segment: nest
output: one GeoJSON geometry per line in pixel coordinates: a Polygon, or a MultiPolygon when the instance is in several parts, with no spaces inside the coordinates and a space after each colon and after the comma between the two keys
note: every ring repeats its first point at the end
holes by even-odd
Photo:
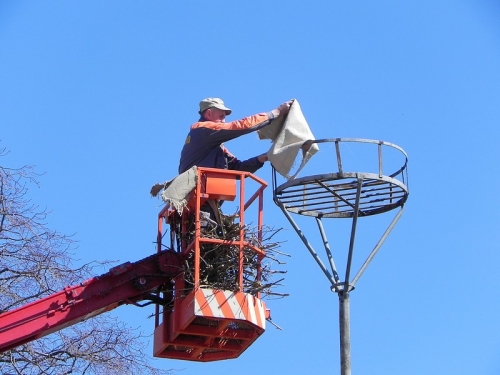
{"type": "MultiPolygon", "coordinates": [[[[240,250],[239,245],[230,243],[230,241],[239,241],[241,233],[239,223],[233,223],[234,216],[221,215],[222,225],[209,229],[202,229],[202,237],[221,239],[228,242],[223,244],[200,243],[200,286],[208,288],[222,290],[240,291],[255,295],[260,292],[262,297],[269,297],[279,298],[289,295],[278,291],[284,278],[280,277],[287,272],[276,268],[285,264],[281,258],[290,256],[277,250],[281,244],[272,240],[273,236],[281,230],[263,226],[261,240],[259,240],[257,227],[247,226],[243,227],[243,235],[246,242],[264,251],[265,256],[260,255],[247,245],[243,247],[243,284],[241,289],[239,285],[239,262],[240,250]]],[[[194,285],[194,258],[192,253],[189,258],[185,260],[184,268],[185,282],[188,289],[194,285]]],[[[193,239],[194,231],[188,235],[193,239]]]]}

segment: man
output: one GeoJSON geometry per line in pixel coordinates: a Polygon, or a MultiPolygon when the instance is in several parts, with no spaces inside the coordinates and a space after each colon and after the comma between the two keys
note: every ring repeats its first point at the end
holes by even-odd
{"type": "MultiPolygon", "coordinates": [[[[270,124],[273,119],[287,114],[293,101],[288,101],[270,112],[257,114],[243,119],[226,123],[224,118],[231,113],[231,109],[227,108],[222,100],[218,98],[207,98],[200,101],[199,108],[200,120],[191,126],[182,150],[178,170],[180,174],[195,166],[245,171],[253,173],[262,167],[268,159],[265,153],[243,161],[239,160],[224,147],[223,142],[233,139],[245,134],[256,131],[270,124]]],[[[221,224],[218,207],[223,203],[219,201],[208,200],[201,208],[202,222],[202,228],[212,225],[221,224]]]]}
{"type": "Polygon", "coordinates": [[[240,161],[225,148],[222,143],[248,133],[256,131],[270,124],[272,120],[287,113],[292,101],[285,102],[277,108],[267,113],[261,113],[238,120],[226,123],[224,118],[231,113],[231,109],[227,108],[222,100],[218,98],[205,98],[199,104],[200,119],[191,127],[182,150],[179,165],[179,175],[194,166],[236,170],[247,171],[252,173],[261,168],[268,159],[266,154],[259,155],[244,161],[240,161]]]}

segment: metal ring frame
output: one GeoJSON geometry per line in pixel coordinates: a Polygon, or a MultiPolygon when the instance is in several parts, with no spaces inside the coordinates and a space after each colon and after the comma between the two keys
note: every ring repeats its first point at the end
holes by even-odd
{"type": "Polygon", "coordinates": [[[388,142],[354,138],[337,138],[311,141],[311,143],[335,143],[337,171],[330,173],[303,177],[288,181],[277,187],[276,171],[273,170],[273,182],[274,202],[278,201],[291,213],[322,218],[349,218],[354,216],[357,207],[359,208],[358,216],[369,216],[385,212],[401,206],[405,203],[409,192],[407,186],[407,165],[408,159],[405,151],[398,146],[388,142]],[[371,144],[376,144],[378,148],[378,170],[370,172],[344,172],[340,147],[341,142],[353,142],[371,144]],[[383,166],[383,147],[389,147],[400,151],[404,158],[404,163],[398,170],[384,173],[383,166]]]}
{"type": "Polygon", "coordinates": [[[273,198],[293,227],[331,284],[331,289],[338,293],[347,293],[354,288],[356,283],[375,255],[401,216],[404,204],[409,196],[407,170],[408,158],[406,152],[400,147],[394,144],[382,141],[356,138],[334,138],[310,141],[310,143],[334,143],[335,147],[337,171],[331,173],[298,178],[277,186],[276,170],[273,170],[273,198]],[[369,216],[389,211],[399,207],[401,208],[388,227],[352,281],[350,278],[355,236],[358,218],[369,216]],[[339,277],[327,237],[322,222],[322,218],[352,218],[351,235],[344,281],[339,277]],[[378,170],[371,172],[344,172],[340,145],[343,141],[377,145],[378,151],[378,170]],[[304,234],[293,219],[290,213],[315,217],[332,272],[328,270],[304,234]],[[389,147],[401,152],[404,161],[401,167],[386,174],[383,169],[383,147],[389,147]]]}

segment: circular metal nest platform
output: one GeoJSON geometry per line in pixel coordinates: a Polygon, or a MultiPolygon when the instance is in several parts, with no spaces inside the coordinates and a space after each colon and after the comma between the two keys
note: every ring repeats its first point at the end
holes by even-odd
{"type": "Polygon", "coordinates": [[[345,218],[369,216],[389,211],[395,208],[403,206],[408,197],[409,191],[407,187],[407,155],[403,149],[396,145],[382,141],[353,138],[336,138],[311,141],[309,143],[329,143],[334,144],[336,157],[336,171],[330,173],[314,175],[293,179],[277,187],[276,171],[273,176],[273,188],[275,201],[280,203],[287,211],[297,214],[321,218],[345,218]],[[377,146],[377,160],[378,170],[363,172],[343,172],[341,148],[341,143],[352,142],[377,146]],[[396,150],[402,158],[402,162],[399,168],[394,171],[386,173],[383,169],[384,149],[396,150]]]}

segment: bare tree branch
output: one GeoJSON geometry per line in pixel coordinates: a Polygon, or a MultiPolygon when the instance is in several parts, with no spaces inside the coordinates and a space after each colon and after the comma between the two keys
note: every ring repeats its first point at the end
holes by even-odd
{"type": "MultiPolygon", "coordinates": [[[[28,186],[37,185],[37,175],[29,165],[16,169],[0,167],[0,312],[10,310],[63,289],[66,285],[72,285],[87,279],[93,275],[93,269],[108,262],[93,262],[72,269],[73,260],[71,253],[75,248],[75,240],[71,237],[50,229],[45,222],[48,212],[39,208],[28,199],[28,186]]],[[[171,374],[171,371],[162,370],[154,366],[151,359],[144,354],[144,336],[139,332],[118,321],[106,313],[14,349],[0,355],[0,373],[29,375],[34,374],[94,374],[98,375],[117,374],[171,374]]],[[[0,149],[0,157],[7,154],[6,149],[0,149]]]]}

